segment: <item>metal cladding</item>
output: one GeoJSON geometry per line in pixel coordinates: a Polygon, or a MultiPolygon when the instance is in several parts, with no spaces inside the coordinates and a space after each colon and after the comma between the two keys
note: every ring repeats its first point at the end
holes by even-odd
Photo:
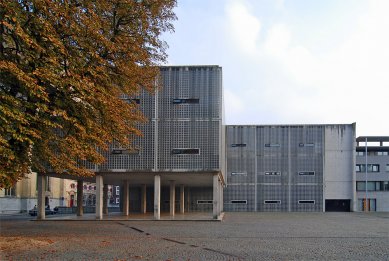
{"type": "Polygon", "coordinates": [[[323,167],[324,145],[324,126],[301,126],[227,126],[227,175],[228,185],[224,193],[224,210],[229,211],[323,211],[323,167]]]}
{"type": "Polygon", "coordinates": [[[122,97],[130,102],[134,102],[139,105],[144,115],[148,118],[149,122],[139,127],[144,137],[134,137],[134,150],[127,150],[113,143],[105,154],[107,161],[99,167],[99,171],[179,171],[218,171],[222,170],[222,103],[222,69],[218,66],[167,66],[160,68],[161,74],[158,84],[160,88],[153,95],[143,90],[138,97],[122,97]]]}

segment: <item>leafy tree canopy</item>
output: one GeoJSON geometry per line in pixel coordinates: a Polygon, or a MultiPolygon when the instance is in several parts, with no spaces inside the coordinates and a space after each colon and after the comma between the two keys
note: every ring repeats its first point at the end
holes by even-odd
{"type": "Polygon", "coordinates": [[[128,138],[130,134],[140,134],[136,127],[144,118],[135,103],[129,103],[118,98],[123,94],[134,98],[141,89],[152,91],[155,87],[155,81],[159,71],[157,66],[166,60],[166,43],[160,39],[162,32],[173,31],[172,22],[176,19],[173,9],[176,4],[175,0],[66,0],[62,1],[40,0],[10,0],[0,2],[0,188],[9,187],[31,170],[45,172],[48,165],[57,173],[66,173],[78,176],[89,176],[94,174],[79,163],[86,160],[95,163],[100,163],[105,160],[96,148],[107,148],[108,143],[115,140],[125,146],[131,146],[128,138]]]}

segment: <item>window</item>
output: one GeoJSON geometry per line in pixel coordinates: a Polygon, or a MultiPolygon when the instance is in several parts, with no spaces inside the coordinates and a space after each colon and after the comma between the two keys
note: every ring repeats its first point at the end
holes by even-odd
{"type": "Polygon", "coordinates": [[[362,151],[357,151],[356,154],[356,156],[363,156],[364,154],[364,152],[362,151]]]}
{"type": "Polygon", "coordinates": [[[315,200],[298,200],[298,204],[315,204],[315,200]]]}
{"type": "Polygon", "coordinates": [[[281,175],[281,172],[277,171],[272,171],[268,172],[265,172],[265,175],[268,176],[277,176],[281,175]]]}
{"type": "Polygon", "coordinates": [[[388,154],[388,152],[386,151],[378,151],[377,154],[379,156],[387,156],[388,154]]]}
{"type": "Polygon", "coordinates": [[[197,200],[197,204],[213,204],[213,200],[197,200]]]}
{"type": "Polygon", "coordinates": [[[234,204],[247,204],[247,200],[231,200],[231,203],[234,204]]]}
{"type": "Polygon", "coordinates": [[[313,171],[302,171],[298,172],[298,175],[303,176],[314,176],[315,174],[315,172],[313,171]]]}
{"type": "Polygon", "coordinates": [[[389,164],[386,164],[386,172],[389,172],[389,164]]]}
{"type": "Polygon", "coordinates": [[[139,150],[140,151],[138,148],[131,149],[119,148],[114,148],[113,150],[112,148],[111,154],[117,155],[122,154],[139,154],[139,150]]]}
{"type": "Polygon", "coordinates": [[[231,175],[242,175],[247,176],[247,172],[231,172],[231,175]]]}
{"type": "Polygon", "coordinates": [[[264,200],[264,204],[281,204],[281,200],[264,200]]]}
{"type": "Polygon", "coordinates": [[[186,155],[184,154],[191,155],[199,155],[200,153],[200,149],[198,148],[174,148],[171,153],[174,155],[186,155]]]}
{"type": "Polygon", "coordinates": [[[314,143],[299,143],[299,147],[314,147],[314,143]]]}
{"type": "MultiPolygon", "coordinates": [[[[368,164],[367,172],[378,172],[380,171],[380,167],[379,164],[368,164]]],[[[357,164],[356,167],[356,172],[365,172],[366,168],[366,165],[364,164],[357,164]]]]}
{"type": "Polygon", "coordinates": [[[50,177],[46,176],[46,184],[45,182],[46,186],[46,191],[49,191],[50,193],[51,189],[50,177]]]}
{"type": "Polygon", "coordinates": [[[246,144],[244,143],[238,143],[234,144],[231,144],[231,147],[246,147],[246,144]]]}
{"type": "Polygon", "coordinates": [[[8,197],[12,196],[16,196],[15,189],[15,187],[11,187],[13,188],[5,189],[5,196],[10,196],[8,197]]]}
{"type": "Polygon", "coordinates": [[[175,98],[177,99],[173,99],[173,104],[199,104],[199,99],[197,98],[175,98]]]}
{"type": "MultiPolygon", "coordinates": [[[[370,191],[389,191],[389,181],[368,181],[367,184],[367,190],[370,191]]],[[[366,182],[364,181],[357,181],[356,188],[357,191],[365,191],[366,187],[366,182]]]]}
{"type": "Polygon", "coordinates": [[[265,147],[280,147],[280,144],[265,144],[265,147]]]}
{"type": "Polygon", "coordinates": [[[77,188],[76,187],[76,186],[73,182],[71,185],[70,183],[70,188],[73,189],[77,188]]]}

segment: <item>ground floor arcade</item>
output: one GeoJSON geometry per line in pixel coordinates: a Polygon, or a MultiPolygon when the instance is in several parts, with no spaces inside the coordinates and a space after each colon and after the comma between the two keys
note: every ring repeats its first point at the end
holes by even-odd
{"type": "MultiPolygon", "coordinates": [[[[82,202],[83,194],[83,186],[84,182],[94,182],[96,185],[96,194],[95,219],[101,219],[108,214],[108,185],[120,186],[120,209],[123,216],[129,216],[133,214],[148,214],[152,213],[153,219],[157,220],[161,219],[161,212],[173,219],[178,213],[181,217],[187,213],[200,212],[209,213],[210,219],[217,219],[223,211],[223,188],[225,185],[223,177],[220,172],[190,172],[173,173],[159,172],[139,173],[117,172],[101,172],[96,174],[94,178],[81,178],[77,179],[77,202],[82,202]]],[[[37,209],[38,207],[37,219],[45,219],[45,176],[38,174],[37,187],[38,192],[37,209]]],[[[83,216],[83,208],[82,204],[77,204],[77,216],[83,216]]],[[[50,175],[55,177],[68,179],[73,177],[51,173],[50,175]]]]}

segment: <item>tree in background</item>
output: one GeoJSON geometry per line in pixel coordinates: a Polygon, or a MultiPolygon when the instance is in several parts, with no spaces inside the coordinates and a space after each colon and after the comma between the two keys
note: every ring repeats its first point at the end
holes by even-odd
{"type": "Polygon", "coordinates": [[[9,187],[31,170],[45,173],[48,165],[56,172],[79,176],[92,176],[92,172],[88,171],[82,162],[102,163],[104,159],[97,148],[106,149],[108,144],[114,140],[125,146],[131,147],[129,135],[140,135],[136,124],[145,120],[136,103],[129,103],[119,98],[121,94],[134,98],[142,88],[153,92],[159,71],[157,65],[166,61],[166,43],[160,39],[162,32],[174,31],[172,23],[176,18],[173,9],[176,4],[175,0],[70,0],[60,1],[38,0],[11,0],[0,2],[0,167],[0,188],[9,187]]]}

